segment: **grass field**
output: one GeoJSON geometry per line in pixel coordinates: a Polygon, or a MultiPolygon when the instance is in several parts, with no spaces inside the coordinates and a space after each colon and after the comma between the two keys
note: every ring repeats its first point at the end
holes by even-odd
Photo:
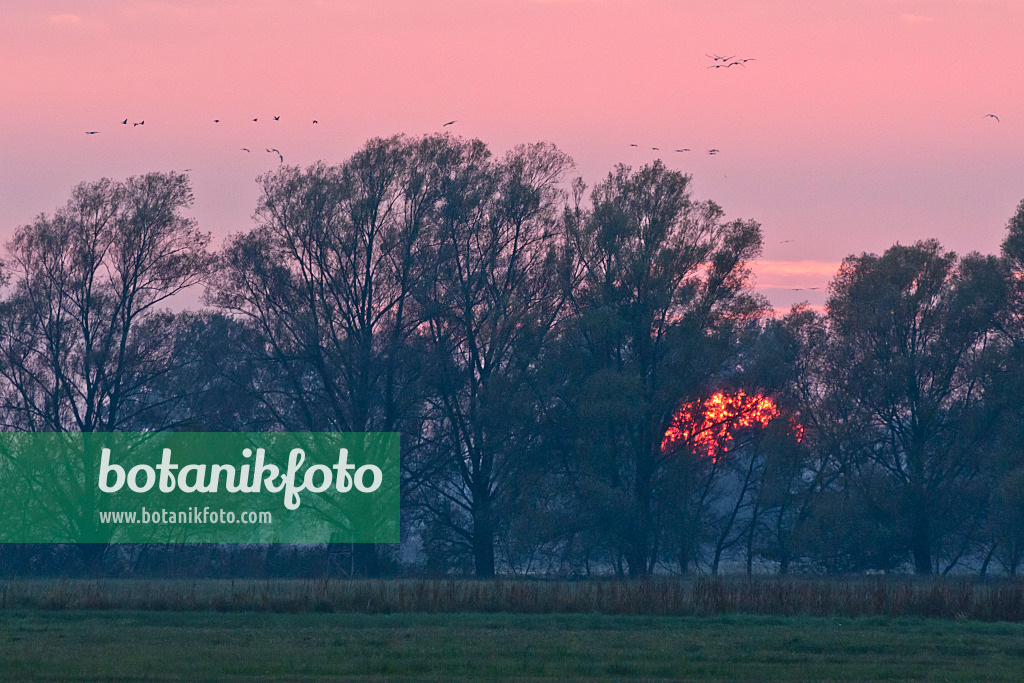
{"type": "Polygon", "coordinates": [[[276,580],[14,579],[0,580],[0,610],[113,610],[252,612],[351,612],[372,614],[465,612],[533,614],[592,614],[647,616],[709,616],[741,613],[774,616],[860,617],[864,616],[921,617],[983,621],[1024,622],[1024,582],[1018,578],[981,582],[967,578],[871,577],[710,577],[675,579],[665,577],[640,581],[589,580],[583,581],[547,581],[504,579],[490,581],[401,579],[375,580],[276,580]]]}
{"type": "Polygon", "coordinates": [[[754,616],[672,617],[586,615],[438,614],[289,614],[259,613],[0,610],[0,678],[133,680],[207,679],[266,680],[350,679],[355,680],[559,680],[690,679],[771,680],[1019,680],[1024,667],[1024,624],[872,617],[858,619],[754,616]]]}

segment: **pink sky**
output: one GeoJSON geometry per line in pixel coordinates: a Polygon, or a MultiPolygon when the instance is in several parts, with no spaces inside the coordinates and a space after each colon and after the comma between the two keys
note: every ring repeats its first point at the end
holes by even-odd
{"type": "Polygon", "coordinates": [[[834,265],[845,256],[933,236],[957,252],[995,252],[1024,189],[1024,6],[1020,0],[728,0],[719,3],[682,0],[169,0],[158,2],[3,0],[0,11],[0,240],[41,211],[51,212],[65,202],[73,185],[84,180],[190,167],[196,196],[195,217],[217,237],[249,228],[258,192],[253,178],[279,161],[263,148],[279,148],[289,164],[342,161],[371,136],[434,131],[453,118],[452,132],[482,139],[499,152],[519,142],[551,140],[569,153],[591,185],[621,161],[637,166],[661,155],[670,166],[693,174],[696,197],[715,199],[730,215],[762,222],[766,248],[758,269],[760,288],[779,307],[804,299],[819,305],[834,265]],[[707,53],[755,58],[744,67],[711,70],[707,53]],[[120,126],[125,117],[145,126],[120,126]]]}

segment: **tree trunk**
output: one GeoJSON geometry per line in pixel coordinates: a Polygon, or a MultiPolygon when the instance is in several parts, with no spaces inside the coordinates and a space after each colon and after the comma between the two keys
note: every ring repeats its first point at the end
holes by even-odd
{"type": "Polygon", "coordinates": [[[495,571],[494,534],[490,512],[490,501],[485,494],[474,499],[473,522],[473,536],[472,541],[474,557],[475,576],[482,579],[493,578],[495,571]]]}
{"type": "Polygon", "coordinates": [[[916,511],[911,532],[911,548],[915,565],[915,574],[920,575],[928,575],[932,573],[930,532],[927,512],[920,510],[916,511]]]}

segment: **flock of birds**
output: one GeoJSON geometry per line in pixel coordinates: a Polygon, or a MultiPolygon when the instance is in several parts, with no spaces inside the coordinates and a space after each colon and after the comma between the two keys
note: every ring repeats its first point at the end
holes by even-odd
{"type": "MultiPolygon", "coordinates": [[[[748,62],[756,61],[756,58],[743,58],[733,55],[705,54],[713,63],[706,69],[727,69],[737,66],[745,68],[748,62]]],[[[284,155],[276,148],[265,148],[266,153],[277,154],[280,164],[284,163],[284,155]]],[[[804,288],[788,288],[792,291],[818,291],[821,287],[806,287],[804,288]]],[[[693,151],[690,147],[674,148],[674,153],[688,153],[693,151]]],[[[706,154],[714,156],[720,153],[719,148],[711,148],[706,150],[706,154]]],[[[994,113],[985,114],[983,118],[992,118],[999,124],[1001,119],[994,113]]],[[[456,124],[459,120],[451,120],[441,125],[442,129],[456,124]]],[[[131,123],[132,128],[145,125],[145,119],[131,123]]],[[[86,135],[96,135],[102,132],[97,130],[84,131],[86,135]]],[[[129,125],[129,119],[125,118],[120,123],[124,126],[129,125]]],[[[273,115],[273,121],[280,121],[281,115],[273,115]]],[[[250,148],[244,147],[240,149],[247,153],[252,153],[250,148]]],[[[630,147],[639,148],[639,144],[631,142],[630,147]]],[[[660,151],[660,147],[652,146],[651,151],[660,151]]],[[[220,124],[222,119],[213,119],[214,124],[220,124]]],[[[259,116],[250,120],[256,124],[259,120],[259,116]]],[[[794,241],[789,239],[779,242],[785,244],[794,241]]],[[[317,125],[319,120],[313,119],[312,124],[317,125]]]]}
{"type": "Polygon", "coordinates": [[[727,68],[734,66],[745,66],[748,61],[757,61],[753,58],[738,58],[735,56],[729,56],[725,57],[711,54],[707,54],[707,56],[717,62],[722,62],[706,67],[710,69],[727,68]]]}
{"type": "MultiPolygon", "coordinates": [[[[756,58],[740,58],[735,55],[729,56],[723,56],[714,54],[705,55],[716,63],[706,67],[710,69],[727,68],[734,66],[741,66],[745,67],[747,62],[756,61],[756,58]]],[[[705,151],[707,155],[716,155],[720,153],[720,149],[712,148],[705,151]]],[[[675,153],[687,153],[693,150],[690,148],[674,148],[675,153]]],[[[640,146],[635,143],[630,143],[630,147],[638,148],[640,146]]],[[[660,151],[660,147],[651,147],[651,151],[660,151]]]]}
{"type": "MultiPolygon", "coordinates": [[[[740,66],[745,67],[747,62],[756,61],[756,58],[741,58],[735,55],[725,56],[710,53],[706,53],[707,57],[713,60],[714,63],[706,68],[710,69],[729,68],[735,66],[740,66]]],[[[677,148],[673,150],[677,153],[684,153],[691,152],[692,148],[677,148]]],[[[716,155],[721,151],[716,148],[712,148],[705,151],[709,155],[716,155]]],[[[997,122],[1001,122],[998,116],[990,113],[984,115],[984,118],[992,117],[997,122]]],[[[653,146],[649,149],[653,151],[660,151],[660,147],[653,146]]],[[[630,147],[637,148],[640,146],[636,143],[630,143],[630,147]]]]}
{"type": "MultiPolygon", "coordinates": [[[[283,164],[284,160],[283,154],[276,148],[265,148],[266,153],[276,153],[279,158],[279,163],[283,164]]],[[[85,131],[85,135],[94,135],[99,134],[102,132],[95,130],[85,131]]],[[[145,119],[131,124],[133,128],[145,124],[145,119]]],[[[443,124],[442,128],[455,124],[458,120],[452,120],[443,124]]],[[[126,118],[121,121],[121,125],[127,126],[130,120],[126,118]]],[[[241,151],[251,153],[252,149],[242,146],[241,151]]],[[[281,115],[273,115],[273,121],[280,121],[281,115]]],[[[221,119],[213,119],[213,123],[217,124],[221,123],[221,119]]],[[[257,124],[259,117],[255,117],[250,121],[257,124]]],[[[311,124],[318,125],[319,121],[317,119],[313,119],[311,124]]]]}

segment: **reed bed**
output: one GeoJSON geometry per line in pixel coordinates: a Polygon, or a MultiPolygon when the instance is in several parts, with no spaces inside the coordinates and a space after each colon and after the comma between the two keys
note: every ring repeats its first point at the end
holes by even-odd
{"type": "Polygon", "coordinates": [[[1024,622],[1024,580],[1008,579],[981,583],[965,579],[923,579],[908,577],[794,578],[753,578],[705,577],[676,579],[662,578],[639,581],[588,580],[575,581],[491,580],[197,580],[67,579],[47,580],[13,579],[0,581],[0,609],[200,611],[410,613],[502,612],[524,614],[593,613],[613,615],[698,616],[729,614],[832,616],[889,616],[1024,622]]]}

